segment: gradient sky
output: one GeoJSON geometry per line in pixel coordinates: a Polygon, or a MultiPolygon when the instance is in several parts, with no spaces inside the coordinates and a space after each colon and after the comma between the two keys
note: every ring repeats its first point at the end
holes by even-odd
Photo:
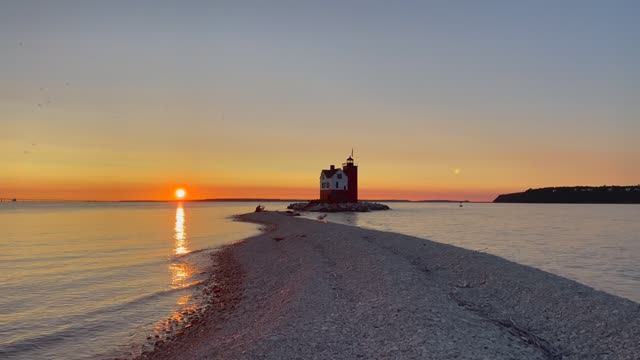
{"type": "Polygon", "coordinates": [[[317,197],[319,171],[332,163],[341,163],[354,147],[359,169],[362,198],[442,198],[490,200],[497,194],[534,187],[566,185],[636,184],[640,182],[640,7],[639,1],[84,1],[5,1],[0,2],[0,196],[39,199],[167,199],[178,185],[186,187],[190,197],[317,197]]]}

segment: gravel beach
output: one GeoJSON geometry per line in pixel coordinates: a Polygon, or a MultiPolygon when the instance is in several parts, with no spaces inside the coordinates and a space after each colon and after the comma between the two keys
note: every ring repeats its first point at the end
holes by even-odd
{"type": "Polygon", "coordinates": [[[265,232],[224,249],[215,255],[215,268],[208,289],[212,294],[210,306],[200,319],[170,340],[157,345],[155,350],[140,356],[145,359],[504,359],[640,359],[640,304],[599,291],[567,279],[481,252],[472,251],[409,236],[299,218],[276,212],[242,214],[241,220],[264,224],[265,232]]]}

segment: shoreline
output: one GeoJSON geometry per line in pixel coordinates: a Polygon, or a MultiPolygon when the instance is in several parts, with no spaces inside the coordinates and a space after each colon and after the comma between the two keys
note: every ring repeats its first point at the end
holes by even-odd
{"type": "Polygon", "coordinates": [[[292,217],[283,213],[266,212],[240,215],[240,220],[268,226],[262,233],[223,248],[212,255],[214,266],[203,292],[209,297],[206,309],[181,331],[168,340],[157,343],[153,351],[143,353],[138,359],[218,358],[223,359],[246,358],[404,358],[425,357],[432,358],[629,359],[635,359],[640,352],[640,304],[590,288],[574,281],[492,255],[405,235],[292,217]]]}
{"type": "MultiPolygon", "coordinates": [[[[208,279],[203,281],[203,289],[199,291],[203,297],[200,308],[188,314],[187,321],[165,337],[156,337],[155,341],[146,345],[152,348],[142,351],[141,354],[129,358],[138,360],[153,359],[178,359],[182,358],[181,352],[186,351],[195,345],[194,341],[200,338],[202,334],[212,335],[217,328],[217,324],[225,320],[229,311],[235,309],[241,298],[244,272],[240,265],[231,252],[230,248],[233,244],[224,247],[210,254],[212,265],[208,271],[208,279]]],[[[114,360],[120,360],[117,356],[114,360]]]]}

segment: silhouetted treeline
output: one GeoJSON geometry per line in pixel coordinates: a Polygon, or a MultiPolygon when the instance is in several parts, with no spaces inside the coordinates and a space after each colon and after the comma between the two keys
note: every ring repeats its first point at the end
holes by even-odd
{"type": "Polygon", "coordinates": [[[499,203],[599,203],[622,204],[635,204],[640,203],[640,185],[632,186],[604,186],[596,187],[586,186],[564,187],[553,187],[534,189],[529,189],[524,192],[500,195],[493,201],[499,203]]]}

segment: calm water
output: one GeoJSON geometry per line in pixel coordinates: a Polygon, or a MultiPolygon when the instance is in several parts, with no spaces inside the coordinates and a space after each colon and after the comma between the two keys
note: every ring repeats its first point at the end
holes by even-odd
{"type": "Polygon", "coordinates": [[[228,203],[88,203],[5,203],[0,203],[0,359],[84,359],[106,357],[138,351],[149,335],[153,336],[162,331],[167,319],[180,319],[182,311],[198,304],[197,285],[204,277],[202,273],[210,263],[210,251],[196,251],[215,248],[258,232],[256,225],[230,221],[227,216],[249,211],[256,204],[228,203]]]}
{"type": "MultiPolygon", "coordinates": [[[[227,216],[252,210],[255,203],[64,203],[5,203],[0,206],[0,359],[84,359],[105,357],[139,351],[147,336],[161,332],[168,319],[179,319],[181,311],[198,305],[198,285],[210,260],[210,250],[257,233],[258,226],[230,221],[227,216]]],[[[549,205],[493,204],[432,204],[391,203],[392,211],[357,214],[329,214],[328,220],[363,227],[404,233],[494,254],[574,279],[599,289],[640,302],[640,205],[549,205]]],[[[284,209],[285,203],[267,203],[268,209],[284,209]]]]}
{"type": "MultiPolygon", "coordinates": [[[[365,213],[336,213],[328,215],[327,220],[380,230],[398,232],[497,255],[519,263],[530,265],[580,282],[616,295],[640,302],[640,205],[499,204],[465,204],[461,209],[457,203],[389,203],[393,211],[365,213]]],[[[305,214],[310,218],[318,215],[305,214]]]]}

